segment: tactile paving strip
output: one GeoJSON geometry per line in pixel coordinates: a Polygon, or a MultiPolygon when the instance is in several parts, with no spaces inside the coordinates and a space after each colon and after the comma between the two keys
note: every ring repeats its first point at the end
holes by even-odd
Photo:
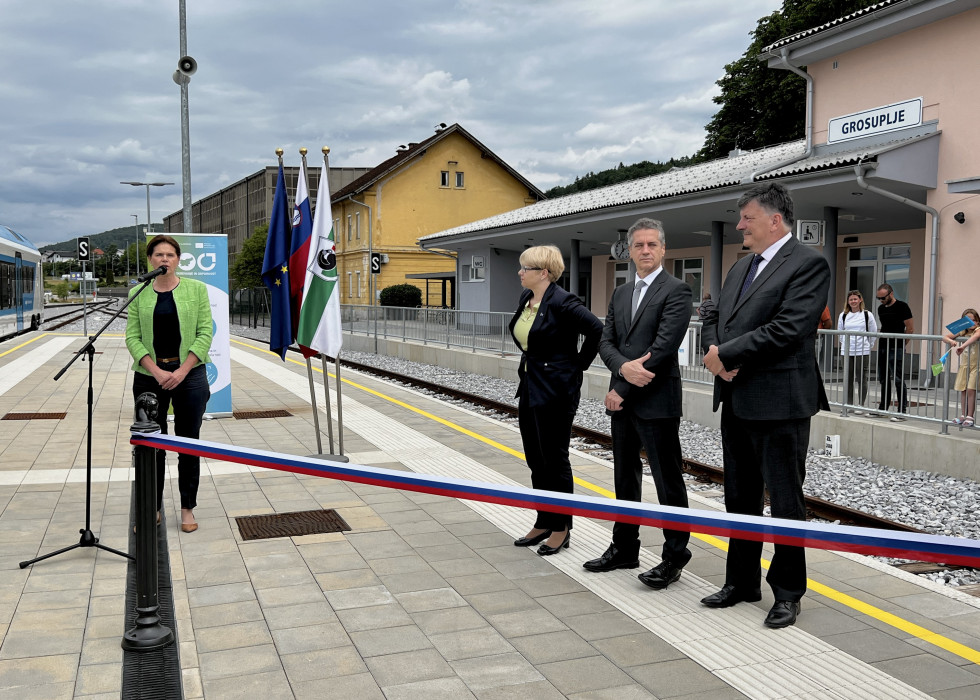
{"type": "Polygon", "coordinates": [[[243,540],[251,540],[297,536],[348,531],[352,529],[335,510],[325,510],[306,511],[237,517],[236,521],[243,540]]]}

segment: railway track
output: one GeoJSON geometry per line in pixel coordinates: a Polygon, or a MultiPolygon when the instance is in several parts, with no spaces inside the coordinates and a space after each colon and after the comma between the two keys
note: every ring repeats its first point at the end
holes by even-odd
{"type": "Polygon", "coordinates": [[[108,299],[94,302],[88,305],[87,309],[80,308],[74,304],[72,310],[55,316],[47,317],[42,325],[42,329],[50,331],[59,329],[82,318],[85,312],[91,313],[95,311],[103,311],[117,303],[115,299],[108,299]],[[53,325],[49,325],[52,321],[56,321],[60,319],[65,319],[53,325]]]}
{"type": "MultiPolygon", "coordinates": [[[[414,377],[343,359],[342,365],[355,370],[462,401],[511,417],[517,417],[517,408],[488,398],[414,377]]],[[[812,496],[805,496],[808,519],[820,519],[847,525],[917,533],[924,533],[919,529],[812,496]]],[[[587,443],[576,448],[587,450],[612,450],[611,435],[573,424],[573,438],[579,438],[587,443]]],[[[723,469],[711,465],[684,458],[683,469],[699,481],[723,484],[723,469]]],[[[947,566],[930,562],[912,562],[894,565],[910,573],[919,574],[957,570],[965,567],[947,566]]],[[[970,591],[980,597],[980,591],[970,591]]]]}

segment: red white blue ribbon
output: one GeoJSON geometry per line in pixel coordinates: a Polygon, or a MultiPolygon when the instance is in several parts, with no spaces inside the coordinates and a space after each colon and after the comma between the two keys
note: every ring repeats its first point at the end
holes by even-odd
{"type": "Polygon", "coordinates": [[[693,508],[683,508],[547,491],[322,460],[167,435],[132,433],[131,444],[277,470],[398,489],[511,506],[697,533],[813,548],[980,567],[980,540],[734,514],[693,508]]]}

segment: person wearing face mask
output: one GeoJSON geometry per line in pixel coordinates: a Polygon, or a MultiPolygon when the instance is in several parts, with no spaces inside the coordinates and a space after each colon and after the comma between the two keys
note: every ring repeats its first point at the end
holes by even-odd
{"type": "MultiPolygon", "coordinates": [[[[165,268],[165,272],[154,278],[150,289],[138,296],[129,307],[126,335],[127,348],[134,359],[133,397],[149,392],[156,395],[159,403],[157,421],[163,434],[168,434],[168,408],[173,405],[175,435],[198,439],[210,392],[205,365],[211,361],[208,355],[213,335],[211,307],[206,285],[197,280],[177,277],[177,267],[180,256],[180,245],[174,238],[161,234],[153,237],[147,244],[148,269],[165,268]]],[[[181,531],[189,533],[199,528],[192,511],[196,507],[200,475],[200,457],[180,453],[178,457],[178,484],[181,502],[181,531]]],[[[166,451],[157,450],[157,496],[158,518],[162,505],[165,479],[166,451]]]]}

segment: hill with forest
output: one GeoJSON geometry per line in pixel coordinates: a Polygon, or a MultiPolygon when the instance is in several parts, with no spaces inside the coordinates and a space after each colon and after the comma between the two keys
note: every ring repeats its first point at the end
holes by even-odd
{"type": "Polygon", "coordinates": [[[585,175],[575,178],[574,182],[568,185],[554,187],[544,193],[549,198],[558,197],[574,193],[598,188],[665,172],[675,168],[682,168],[697,162],[690,157],[685,156],[680,158],[672,158],[665,162],[657,162],[643,161],[629,165],[624,165],[621,161],[617,167],[597,172],[590,172],[585,175]]]}
{"type": "MultiPolygon", "coordinates": [[[[136,226],[128,226],[109,230],[96,234],[89,235],[91,250],[100,249],[105,250],[111,245],[115,245],[117,249],[123,250],[136,242],[137,235],[136,226]]],[[[62,242],[46,245],[39,248],[42,253],[50,251],[68,252],[72,254],[77,250],[77,239],[73,238],[62,242]]],[[[163,223],[154,223],[151,228],[153,233],[163,232],[163,223]]],[[[140,225],[140,234],[146,226],[140,225]]]]}

